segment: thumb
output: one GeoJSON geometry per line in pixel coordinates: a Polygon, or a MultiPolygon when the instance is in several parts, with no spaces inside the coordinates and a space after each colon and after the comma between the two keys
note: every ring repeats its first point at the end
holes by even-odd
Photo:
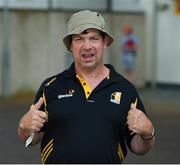
{"type": "Polygon", "coordinates": [[[132,111],[135,111],[136,109],[136,107],[134,103],[132,103],[130,107],[132,111]]]}
{"type": "Polygon", "coordinates": [[[130,110],[136,110],[137,102],[137,97],[135,101],[135,102],[131,104],[130,108],[132,109],[130,110]]]}
{"type": "Polygon", "coordinates": [[[36,104],[34,104],[34,108],[38,110],[42,105],[43,103],[43,98],[41,96],[40,98],[36,104]]]}

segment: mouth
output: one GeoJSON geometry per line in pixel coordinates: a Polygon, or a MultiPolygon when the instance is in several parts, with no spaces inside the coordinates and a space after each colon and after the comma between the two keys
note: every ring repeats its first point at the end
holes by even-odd
{"type": "Polygon", "coordinates": [[[88,53],[90,54],[82,54],[82,57],[85,58],[91,58],[95,55],[92,53],[88,53]]]}
{"type": "Polygon", "coordinates": [[[84,53],[83,55],[82,53],[82,58],[87,61],[91,61],[92,59],[95,55],[92,53],[84,53]]]}

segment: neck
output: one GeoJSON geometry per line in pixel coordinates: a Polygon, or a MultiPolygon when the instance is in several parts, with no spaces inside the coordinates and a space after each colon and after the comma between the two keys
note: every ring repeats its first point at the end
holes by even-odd
{"type": "Polygon", "coordinates": [[[109,74],[109,69],[103,64],[95,68],[89,68],[85,69],[83,68],[75,67],[76,69],[77,76],[78,75],[83,78],[86,79],[95,79],[99,77],[107,77],[109,74]]]}
{"type": "Polygon", "coordinates": [[[104,79],[109,76],[109,74],[110,70],[103,64],[102,66],[97,68],[90,71],[91,70],[78,70],[76,67],[76,74],[82,78],[87,81],[90,86],[92,90],[104,79]]]}

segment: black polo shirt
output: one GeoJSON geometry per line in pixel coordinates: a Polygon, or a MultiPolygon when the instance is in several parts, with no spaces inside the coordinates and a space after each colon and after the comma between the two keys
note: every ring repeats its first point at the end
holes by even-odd
{"type": "Polygon", "coordinates": [[[115,71],[111,65],[106,65],[110,70],[110,75],[101,82],[94,90],[87,94],[84,92],[88,92],[88,87],[87,90],[83,86],[83,79],[82,81],[76,76],[74,64],[72,64],[71,67],[63,72],[44,81],[38,91],[36,96],[35,103],[42,95],[44,99],[44,104],[40,109],[48,113],[48,121],[41,130],[45,132],[45,134],[41,143],[41,154],[43,163],[121,163],[127,154],[126,145],[130,147],[131,138],[135,135],[130,135],[130,131],[128,130],[126,122],[127,120],[127,115],[130,108],[130,104],[135,102],[137,99],[137,108],[144,111],[143,105],[135,89],[132,84],[115,71]]]}

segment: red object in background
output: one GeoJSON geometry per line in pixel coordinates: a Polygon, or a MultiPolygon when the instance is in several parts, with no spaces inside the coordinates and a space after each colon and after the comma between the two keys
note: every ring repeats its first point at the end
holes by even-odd
{"type": "Polygon", "coordinates": [[[126,42],[126,46],[129,47],[133,47],[135,43],[134,42],[132,39],[130,39],[126,42]]]}
{"type": "Polygon", "coordinates": [[[131,39],[129,38],[125,43],[124,47],[125,45],[125,49],[129,49],[130,50],[134,49],[135,45],[135,42],[131,39]]]}
{"type": "Polygon", "coordinates": [[[123,28],[123,32],[128,33],[132,33],[133,32],[133,28],[129,25],[124,25],[123,28]]]}

